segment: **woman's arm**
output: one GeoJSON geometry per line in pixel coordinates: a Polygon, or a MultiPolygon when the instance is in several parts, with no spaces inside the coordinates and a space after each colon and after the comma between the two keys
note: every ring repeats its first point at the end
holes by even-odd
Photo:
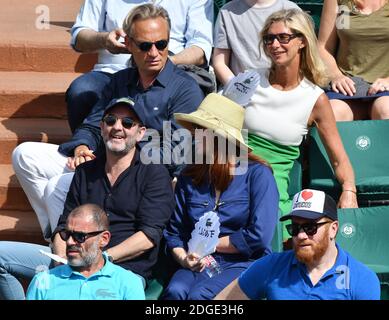
{"type": "Polygon", "coordinates": [[[214,50],[212,58],[213,63],[212,64],[213,67],[217,78],[223,85],[227,84],[229,80],[235,76],[231,70],[230,70],[229,66],[231,51],[230,49],[224,49],[214,48],[214,50]]]}
{"type": "Polygon", "coordinates": [[[319,97],[315,104],[309,121],[309,125],[314,123],[318,130],[321,139],[324,145],[332,165],[336,177],[342,188],[342,192],[338,204],[339,208],[357,208],[358,206],[357,202],[355,180],[352,166],[343,146],[336,124],[333,112],[327,96],[323,93],[319,97]]]}
{"type": "MultiPolygon", "coordinates": [[[[238,253],[247,257],[260,256],[271,251],[271,244],[278,216],[278,205],[279,199],[277,187],[272,173],[270,169],[264,166],[256,165],[251,171],[249,179],[249,214],[248,221],[244,221],[241,228],[227,237],[223,237],[219,239],[219,243],[216,250],[222,253],[238,253]]],[[[235,214],[240,215],[238,207],[235,214]]]]}
{"type": "Polygon", "coordinates": [[[190,269],[192,271],[197,272],[201,272],[204,270],[205,266],[205,261],[201,260],[199,256],[193,253],[189,254],[187,253],[185,249],[178,247],[172,249],[172,254],[175,260],[184,268],[190,269]]]}
{"type": "Polygon", "coordinates": [[[319,51],[322,58],[327,67],[331,81],[332,90],[338,93],[340,92],[343,94],[352,96],[355,92],[354,82],[348,77],[343,74],[338,67],[335,57],[338,42],[338,38],[336,28],[336,22],[338,7],[337,0],[324,0],[323,8],[320,23],[318,42],[319,51]]]}

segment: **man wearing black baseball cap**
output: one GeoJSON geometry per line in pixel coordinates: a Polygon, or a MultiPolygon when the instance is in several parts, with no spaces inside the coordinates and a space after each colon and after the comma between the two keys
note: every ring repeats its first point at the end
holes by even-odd
{"type": "Polygon", "coordinates": [[[273,254],[263,257],[252,264],[250,268],[223,290],[215,299],[261,299],[266,298],[270,300],[314,300],[318,299],[333,300],[373,300],[380,299],[380,286],[379,281],[375,273],[353,258],[336,244],[335,239],[338,229],[338,220],[336,204],[333,199],[322,191],[306,189],[294,195],[292,210],[288,215],[282,217],[279,221],[291,220],[291,224],[286,226],[287,230],[292,237],[293,250],[273,254]]]}
{"type": "Polygon", "coordinates": [[[52,248],[18,242],[0,242],[0,265],[4,280],[0,288],[0,299],[24,299],[23,287],[18,283],[14,266],[23,261],[23,272],[18,269],[17,278],[31,279],[35,274],[34,270],[39,266],[50,267],[50,258],[40,254],[39,250],[51,250],[56,254],[62,257],[66,257],[66,243],[61,238],[59,232],[65,228],[67,218],[71,211],[80,205],[89,203],[98,205],[107,213],[110,224],[111,240],[105,249],[108,259],[118,265],[137,274],[143,281],[144,287],[151,276],[151,269],[156,262],[162,233],[174,209],[174,199],[170,176],[165,166],[161,164],[144,164],[140,159],[140,151],[136,144],[142,139],[146,129],[142,124],[144,118],[136,103],[130,98],[113,99],[106,107],[100,124],[102,140],[105,148],[105,153],[91,160],[77,166],[75,173],[70,176],[71,185],[62,183],[59,179],[56,186],[62,190],[69,189],[67,193],[56,195],[63,208],[63,214],[58,218],[62,210],[58,207],[47,205],[57,215],[50,218],[58,223],[52,234],[52,248]]]}

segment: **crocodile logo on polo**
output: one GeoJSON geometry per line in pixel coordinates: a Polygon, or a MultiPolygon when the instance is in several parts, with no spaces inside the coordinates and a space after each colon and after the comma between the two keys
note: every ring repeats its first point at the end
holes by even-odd
{"type": "Polygon", "coordinates": [[[107,289],[98,289],[95,294],[96,296],[97,297],[105,299],[114,299],[116,298],[116,294],[112,292],[111,292],[107,289]]]}
{"type": "Polygon", "coordinates": [[[371,141],[369,137],[367,136],[359,136],[356,140],[356,144],[357,148],[364,151],[365,150],[369,149],[371,145],[371,141]]]}
{"type": "Polygon", "coordinates": [[[340,229],[341,231],[341,235],[346,238],[350,238],[354,236],[356,231],[356,229],[354,225],[350,223],[346,223],[342,225],[340,229]]]}

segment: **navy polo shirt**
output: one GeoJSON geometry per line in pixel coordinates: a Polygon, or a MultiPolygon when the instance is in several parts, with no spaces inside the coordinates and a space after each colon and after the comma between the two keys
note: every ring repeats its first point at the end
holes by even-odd
{"type": "Polygon", "coordinates": [[[104,89],[102,96],[83,123],[75,132],[71,140],[60,145],[59,152],[66,156],[73,156],[75,148],[80,145],[87,145],[91,150],[100,152],[104,149],[99,125],[106,107],[113,98],[130,97],[136,102],[136,111],[140,116],[146,128],[154,129],[159,132],[160,137],[162,137],[163,127],[163,121],[172,121],[172,130],[179,127],[174,120],[173,113],[190,113],[196,110],[200,104],[203,98],[203,94],[196,81],[184,71],[179,69],[168,59],[165,66],[158,75],[152,86],[144,90],[139,83],[139,76],[137,68],[128,68],[120,71],[114,74],[110,82],[104,89]]]}
{"type": "Polygon", "coordinates": [[[166,168],[162,165],[154,164],[142,164],[138,149],[131,164],[118,178],[113,186],[110,183],[105,171],[105,155],[77,166],[64,206],[64,211],[60,218],[56,229],[53,234],[65,227],[68,214],[79,205],[90,203],[96,204],[103,208],[109,215],[111,238],[107,248],[116,246],[140,230],[155,244],[153,248],[135,258],[117,264],[147,278],[151,277],[151,269],[157,260],[159,245],[163,231],[174,209],[174,200],[171,179],[166,168]]]}
{"type": "Polygon", "coordinates": [[[324,274],[317,284],[313,286],[306,269],[305,265],[301,263],[295,258],[294,251],[290,250],[282,253],[275,253],[264,257],[258,260],[254,263],[239,277],[238,282],[241,289],[250,299],[261,299],[266,298],[270,300],[380,300],[380,284],[377,275],[364,265],[353,258],[346,252],[337,245],[338,253],[336,261],[333,267],[324,274]]]}

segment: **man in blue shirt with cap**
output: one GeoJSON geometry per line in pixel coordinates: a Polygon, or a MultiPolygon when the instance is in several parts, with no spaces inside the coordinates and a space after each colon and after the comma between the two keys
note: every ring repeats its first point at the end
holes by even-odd
{"type": "Polygon", "coordinates": [[[380,283],[375,273],[353,258],[336,244],[335,239],[339,227],[336,204],[332,198],[321,191],[306,189],[294,195],[292,212],[279,220],[283,221],[290,219],[292,223],[286,226],[289,233],[292,237],[293,249],[282,253],[274,253],[258,260],[237,279],[230,283],[215,299],[248,299],[291,300],[380,300],[380,283]]]}
{"type": "MultiPolygon", "coordinates": [[[[108,260],[136,274],[145,287],[146,281],[152,277],[152,267],[156,264],[163,231],[174,209],[174,200],[171,179],[167,169],[161,164],[148,164],[141,161],[140,151],[137,145],[145,133],[143,109],[128,98],[113,99],[106,107],[100,123],[102,137],[106,152],[95,159],[77,166],[67,197],[59,197],[58,201],[64,209],[55,208],[55,204],[48,204],[53,213],[52,220],[57,222],[52,237],[52,243],[50,247],[20,242],[0,241],[0,299],[24,299],[23,289],[18,279],[31,279],[37,269],[50,267],[50,258],[39,251],[52,252],[63,258],[67,257],[66,244],[62,231],[68,229],[67,220],[70,213],[78,206],[92,203],[100,206],[109,216],[111,238],[105,249],[108,260]]],[[[76,231],[90,231],[73,228],[76,231]]]]}

